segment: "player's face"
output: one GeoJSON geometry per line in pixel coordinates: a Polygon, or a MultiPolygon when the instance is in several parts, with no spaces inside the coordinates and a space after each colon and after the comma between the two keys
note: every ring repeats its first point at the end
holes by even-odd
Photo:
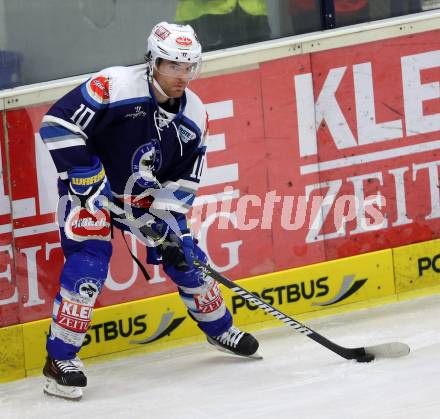
{"type": "Polygon", "coordinates": [[[155,67],[154,76],[161,87],[168,96],[176,98],[182,96],[189,82],[193,78],[194,68],[194,64],[169,61],[164,59],[155,67]]]}

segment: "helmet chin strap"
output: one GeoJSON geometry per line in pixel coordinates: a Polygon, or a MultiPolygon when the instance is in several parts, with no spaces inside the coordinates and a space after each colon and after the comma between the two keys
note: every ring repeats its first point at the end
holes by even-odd
{"type": "Polygon", "coordinates": [[[162,88],[159,83],[154,77],[151,73],[148,76],[150,83],[157,89],[159,93],[168,99],[173,99],[173,98],[166,94],[162,88]]]}
{"type": "Polygon", "coordinates": [[[153,77],[152,78],[152,83],[155,88],[159,91],[159,93],[169,99],[172,98],[166,94],[162,88],[157,80],[153,77]]]}

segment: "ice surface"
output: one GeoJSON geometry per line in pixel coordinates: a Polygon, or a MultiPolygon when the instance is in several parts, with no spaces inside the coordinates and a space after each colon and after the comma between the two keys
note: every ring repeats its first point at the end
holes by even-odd
{"type": "Polygon", "coordinates": [[[206,344],[199,344],[172,350],[135,356],[86,366],[89,384],[80,403],[43,396],[43,377],[35,377],[0,385],[0,419],[61,419],[65,418],[108,419],[221,419],[293,418],[304,419],[440,419],[439,381],[440,377],[440,295],[320,319],[306,323],[318,332],[344,346],[362,346],[395,341],[405,342],[411,346],[411,355],[402,358],[377,360],[369,364],[361,364],[343,359],[311,340],[286,326],[258,333],[263,360],[259,361],[240,358],[221,353],[206,344]]]}

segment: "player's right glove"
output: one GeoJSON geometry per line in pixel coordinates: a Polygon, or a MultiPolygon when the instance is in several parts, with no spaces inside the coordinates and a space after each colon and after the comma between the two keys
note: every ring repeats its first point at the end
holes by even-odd
{"type": "Polygon", "coordinates": [[[80,206],[93,213],[104,207],[105,198],[111,201],[112,197],[112,193],[105,172],[104,168],[98,158],[94,156],[92,158],[92,165],[88,167],[75,167],[68,171],[69,187],[69,195],[74,204],[79,202],[80,206]]]}
{"type": "Polygon", "coordinates": [[[103,166],[97,157],[92,157],[92,166],[86,167],[76,167],[68,171],[68,193],[71,203],[70,208],[66,207],[67,211],[64,226],[65,233],[68,238],[75,241],[94,240],[103,240],[107,241],[111,239],[111,222],[109,209],[105,208],[106,201],[112,199],[112,194],[103,166]]]}

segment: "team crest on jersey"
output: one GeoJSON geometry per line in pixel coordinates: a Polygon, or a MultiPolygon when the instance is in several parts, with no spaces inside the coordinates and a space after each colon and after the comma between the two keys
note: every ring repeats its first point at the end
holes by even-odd
{"type": "Polygon", "coordinates": [[[132,160],[132,171],[135,176],[137,184],[147,188],[156,186],[154,174],[160,167],[162,161],[161,150],[157,140],[153,139],[152,141],[139,147],[134,154],[132,160]]]}
{"type": "Polygon", "coordinates": [[[87,83],[87,91],[90,96],[95,100],[100,103],[108,103],[110,98],[110,94],[109,79],[103,76],[99,76],[94,78],[87,83]]]}
{"type": "Polygon", "coordinates": [[[191,139],[192,140],[196,139],[196,134],[183,125],[180,125],[179,130],[180,137],[181,139],[184,143],[188,143],[191,139]]]}

